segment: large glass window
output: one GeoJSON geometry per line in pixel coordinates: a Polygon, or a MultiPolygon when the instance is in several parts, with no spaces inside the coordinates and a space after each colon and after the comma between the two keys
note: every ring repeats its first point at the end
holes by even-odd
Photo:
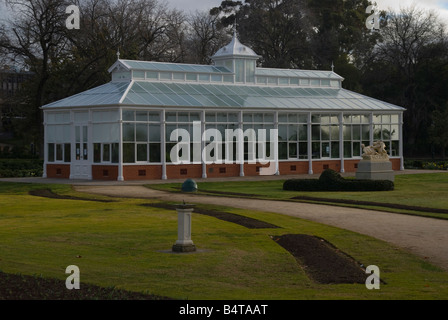
{"type": "MultiPolygon", "coordinates": [[[[130,110],[123,110],[123,122],[122,126],[123,130],[123,163],[130,163],[143,162],[154,163],[161,163],[161,116],[160,112],[154,111],[130,110]]],[[[166,141],[169,142],[171,132],[177,128],[178,118],[182,121],[190,121],[189,113],[166,112],[166,120],[168,123],[166,126],[166,141]]],[[[110,148],[112,162],[115,157],[119,158],[113,144],[110,148]]]]}
{"type": "MultiPolygon", "coordinates": [[[[47,149],[47,162],[71,162],[71,126],[68,124],[55,124],[53,125],[47,125],[45,135],[46,135],[47,149]]],[[[59,122],[57,121],[64,122],[70,120],[69,114],[61,113],[57,113],[52,115],[55,118],[49,119],[54,123],[59,122]]]]}
{"type": "Polygon", "coordinates": [[[366,146],[370,144],[370,134],[371,132],[370,119],[369,115],[344,115],[343,120],[343,140],[344,158],[356,158],[362,156],[362,144],[366,145],[366,146]]]}
{"type": "MultiPolygon", "coordinates": [[[[178,129],[182,129],[188,132],[191,144],[186,143],[182,145],[183,147],[178,150],[178,154],[179,160],[186,160],[187,155],[183,154],[184,151],[189,153],[190,157],[189,161],[200,163],[201,153],[194,155],[193,150],[198,147],[193,144],[198,143],[200,151],[201,135],[200,112],[167,112],[165,115],[167,124],[165,126],[165,133],[166,143],[165,147],[166,161],[171,163],[171,151],[177,144],[182,142],[184,140],[180,138],[177,140],[171,140],[171,136],[174,131],[178,129]],[[192,158],[195,155],[197,159],[192,158]],[[195,137],[195,133],[199,135],[195,137]]],[[[155,131],[157,131],[156,125],[150,125],[150,129],[154,133],[150,133],[149,156],[149,162],[160,162],[161,146],[159,136],[155,131]]],[[[215,118],[216,121],[216,114],[214,114],[215,118]]]]}
{"type": "Polygon", "coordinates": [[[235,81],[238,82],[244,82],[244,75],[245,71],[244,66],[244,60],[240,59],[236,59],[235,62],[235,81]]]}
{"type": "MultiPolygon", "coordinates": [[[[103,163],[107,164],[119,162],[119,123],[117,122],[119,117],[118,111],[94,111],[93,114],[92,134],[93,150],[93,163],[103,163]]],[[[129,123],[123,123],[123,140],[127,142],[134,142],[135,130],[134,125],[129,123]]],[[[131,111],[123,110],[123,119],[135,119],[135,113],[131,111]]]]}
{"type": "Polygon", "coordinates": [[[94,163],[118,163],[119,161],[118,153],[119,151],[119,144],[117,143],[95,143],[93,144],[94,152],[94,163]]]}
{"type": "Polygon", "coordinates": [[[387,152],[391,157],[399,156],[399,143],[400,145],[399,136],[399,116],[396,114],[375,114],[373,117],[373,141],[381,140],[385,143],[387,152]]]}
{"type": "Polygon", "coordinates": [[[246,82],[254,82],[255,80],[255,61],[250,61],[246,60],[246,82]]]}
{"type": "Polygon", "coordinates": [[[123,143],[123,162],[126,163],[134,163],[135,161],[135,143],[123,143]]]}
{"type": "MultiPolygon", "coordinates": [[[[206,112],[205,116],[206,124],[205,129],[214,129],[216,134],[221,141],[215,140],[215,137],[206,137],[205,145],[206,154],[208,157],[208,161],[236,162],[238,160],[237,147],[237,132],[234,130],[238,128],[239,113],[235,112],[206,112]],[[226,135],[230,133],[230,137],[226,135]]],[[[245,143],[244,156],[248,158],[248,145],[245,143]]],[[[251,113],[250,118],[251,123],[253,118],[251,113]]]]}
{"type": "MultiPolygon", "coordinates": [[[[274,153],[273,155],[274,147],[270,145],[275,140],[276,136],[271,136],[276,133],[272,130],[275,128],[274,123],[274,113],[251,113],[243,113],[243,128],[245,135],[244,149],[245,151],[245,160],[256,160],[266,162],[264,161],[276,159],[274,153]],[[252,131],[253,135],[249,135],[252,131]]],[[[288,135],[287,128],[285,127],[287,129],[282,131],[282,137],[277,136],[280,142],[279,145],[279,154],[286,152],[286,158],[287,156],[287,145],[284,152],[284,143],[280,141],[287,141],[288,135]]]]}
{"type": "MultiPolygon", "coordinates": [[[[312,159],[331,158],[336,159],[340,157],[339,146],[339,132],[340,128],[338,115],[334,114],[312,114],[312,159]]],[[[349,133],[344,131],[344,135],[349,133]]],[[[351,130],[350,135],[351,137],[351,130]]]]}
{"type": "MultiPolygon", "coordinates": [[[[283,160],[308,159],[308,133],[307,116],[306,114],[290,113],[279,113],[278,117],[279,123],[278,127],[279,137],[279,159],[283,160]]],[[[314,130],[312,134],[315,134],[314,130]]]]}

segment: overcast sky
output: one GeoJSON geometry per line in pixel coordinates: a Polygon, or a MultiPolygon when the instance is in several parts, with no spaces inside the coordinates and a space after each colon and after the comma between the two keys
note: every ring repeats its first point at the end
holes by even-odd
{"type": "MultiPolygon", "coordinates": [[[[448,23],[448,0],[374,0],[377,2],[379,9],[387,11],[390,8],[397,11],[400,7],[408,7],[414,3],[419,7],[438,11],[441,18],[448,23]]],[[[179,9],[188,13],[190,12],[208,10],[220,4],[222,0],[158,0],[161,2],[168,2],[171,7],[179,9]]],[[[4,0],[0,0],[0,21],[8,17],[8,13],[4,6],[4,0]]]]}

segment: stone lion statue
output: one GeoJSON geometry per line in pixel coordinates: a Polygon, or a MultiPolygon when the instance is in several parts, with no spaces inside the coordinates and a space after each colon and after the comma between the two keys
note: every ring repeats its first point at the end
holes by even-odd
{"type": "Polygon", "coordinates": [[[386,146],[384,142],[382,141],[375,141],[372,146],[366,146],[363,144],[361,145],[363,149],[363,156],[362,154],[363,159],[368,160],[388,160],[389,158],[386,150],[386,146]]]}

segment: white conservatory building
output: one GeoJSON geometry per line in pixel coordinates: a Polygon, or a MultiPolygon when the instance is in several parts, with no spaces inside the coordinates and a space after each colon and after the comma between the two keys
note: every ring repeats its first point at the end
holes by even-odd
{"type": "Polygon", "coordinates": [[[212,57],[214,65],[200,65],[137,61],[118,59],[109,69],[113,79],[109,83],[43,106],[45,135],[44,177],[74,179],[118,180],[196,178],[274,174],[286,175],[319,173],[328,168],[341,172],[355,172],[362,153],[362,144],[370,145],[378,139],[385,142],[394,170],[403,170],[402,126],[404,109],[342,88],[343,78],[332,71],[315,71],[263,68],[255,66],[259,56],[235,37],[212,57]],[[263,171],[268,167],[274,170],[263,171]]]}

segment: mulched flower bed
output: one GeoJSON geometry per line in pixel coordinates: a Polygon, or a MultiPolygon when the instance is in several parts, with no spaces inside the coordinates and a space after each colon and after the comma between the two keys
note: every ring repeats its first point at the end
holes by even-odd
{"type": "Polygon", "coordinates": [[[305,196],[297,196],[290,199],[301,200],[314,201],[336,203],[362,205],[376,206],[390,208],[401,209],[424,212],[448,214],[448,209],[426,208],[428,207],[411,206],[398,204],[384,203],[373,202],[358,200],[333,199],[327,198],[321,198],[305,196]]]}
{"type": "Polygon", "coordinates": [[[114,202],[114,200],[101,199],[87,198],[79,197],[64,195],[57,194],[52,191],[49,189],[35,189],[37,190],[33,190],[29,191],[29,194],[35,196],[50,198],[55,199],[60,199],[77,200],[88,201],[107,202],[114,202]]]}
{"type": "Polygon", "coordinates": [[[95,285],[83,283],[80,284],[80,289],[74,289],[70,290],[66,288],[65,280],[24,275],[11,274],[5,273],[0,271],[0,300],[170,300],[170,298],[136,292],[133,292],[120,289],[99,287],[95,285]]]}
{"type": "MultiPolygon", "coordinates": [[[[278,226],[262,221],[248,217],[243,216],[236,214],[214,210],[195,207],[193,213],[201,214],[211,216],[224,221],[235,223],[250,229],[271,228],[279,228],[278,226]]],[[[166,209],[171,210],[175,210],[177,206],[173,204],[161,203],[149,203],[147,204],[143,204],[143,206],[153,207],[166,209]]]]}
{"type": "Polygon", "coordinates": [[[344,283],[353,284],[353,283],[364,284],[368,276],[365,272],[365,270],[361,268],[361,264],[338,249],[324,239],[309,235],[301,234],[288,234],[280,236],[272,236],[272,239],[292,254],[296,258],[307,274],[314,282],[325,284],[340,284],[344,283]]]}

